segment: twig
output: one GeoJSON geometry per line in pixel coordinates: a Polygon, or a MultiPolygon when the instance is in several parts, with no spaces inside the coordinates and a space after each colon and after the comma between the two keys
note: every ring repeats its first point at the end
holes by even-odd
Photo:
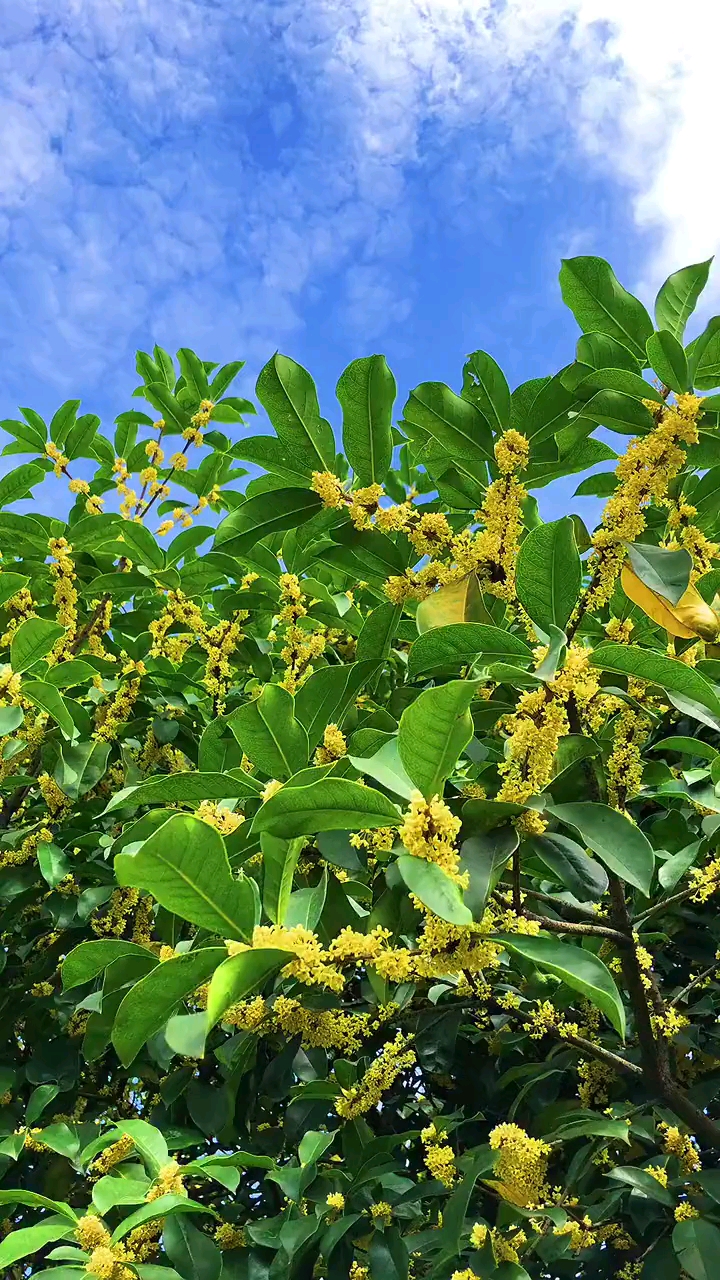
{"type": "Polygon", "coordinates": [[[552,932],[607,938],[617,943],[623,944],[628,942],[628,935],[623,933],[616,929],[611,927],[586,923],[577,923],[554,919],[525,910],[522,912],[524,918],[538,922],[545,929],[552,932]]]}

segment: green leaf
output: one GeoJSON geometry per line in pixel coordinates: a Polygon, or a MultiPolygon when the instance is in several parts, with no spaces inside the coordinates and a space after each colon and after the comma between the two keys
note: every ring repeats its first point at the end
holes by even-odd
{"type": "Polygon", "coordinates": [[[295,699],[285,688],[276,684],[267,684],[258,698],[243,705],[229,715],[227,722],[239,745],[253,763],[270,778],[285,780],[307,764],[309,752],[308,737],[305,728],[295,717],[295,699]]]}
{"type": "Polygon", "coordinates": [[[293,959],[293,953],[271,948],[258,948],[241,952],[224,960],[214,972],[210,984],[207,1001],[207,1032],[220,1021],[228,1008],[256,990],[293,959]]]}
{"type": "Polygon", "coordinates": [[[376,1229],[373,1234],[369,1249],[370,1273],[372,1280],[408,1280],[408,1252],[405,1240],[396,1226],[381,1230],[376,1229]]]}
{"type": "Polygon", "coordinates": [[[295,696],[295,715],[308,731],[309,751],[313,751],[322,740],[325,728],[331,723],[341,724],[344,716],[365,684],[379,670],[376,660],[366,662],[323,667],[314,672],[303,684],[295,696]]]}
{"type": "Polygon", "coordinates": [[[463,841],[460,848],[460,870],[469,874],[469,884],[464,894],[464,901],[475,920],[481,920],[489,896],[499,882],[510,858],[518,845],[518,836],[514,828],[510,825],[497,827],[491,831],[471,836],[463,841]]]}
{"type": "Polygon", "coordinates": [[[175,396],[164,383],[157,381],[151,381],[144,387],[144,396],[162,416],[167,425],[168,430],[175,432],[181,432],[190,426],[190,415],[183,408],[175,396]]]}
{"type": "Polygon", "coordinates": [[[93,1203],[101,1216],[106,1215],[112,1207],[141,1204],[145,1201],[146,1192],[150,1189],[150,1181],[132,1177],[103,1176],[94,1184],[92,1193],[93,1203]]]}
{"type": "Polygon", "coordinates": [[[364,775],[372,778],[385,788],[409,801],[413,791],[413,783],[405,771],[399,756],[397,737],[392,736],[372,756],[360,757],[351,755],[348,757],[354,768],[364,775]]]}
{"type": "Polygon", "coordinates": [[[223,1266],[223,1255],[218,1247],[208,1235],[200,1231],[191,1223],[180,1217],[170,1217],[163,1230],[163,1242],[166,1253],[184,1280],[218,1280],[223,1266]]]}
{"type": "Polygon", "coordinates": [[[327,777],[310,785],[286,786],[264,803],[253,820],[252,832],[267,832],[287,838],[332,830],[357,830],[399,825],[399,816],[397,808],[377,790],[345,779],[327,777]]]}
{"type": "Polygon", "coordinates": [[[48,620],[36,617],[28,619],[22,623],[13,636],[10,646],[10,659],[12,670],[18,674],[26,671],[47,654],[65,633],[65,628],[48,620]]]}
{"type": "Polygon", "coordinates": [[[430,910],[440,918],[452,924],[463,926],[472,923],[473,916],[469,908],[465,905],[461,891],[457,885],[437,863],[406,853],[397,857],[397,867],[407,888],[430,910]]]}
{"type": "Polygon", "coordinates": [[[70,952],[62,963],[61,972],[63,988],[65,990],[90,982],[116,960],[126,956],[145,957],[150,962],[157,963],[157,957],[146,948],[132,942],[116,939],[104,939],[81,943],[70,952]]]}
{"type": "Polygon", "coordinates": [[[32,1227],[16,1228],[0,1243],[0,1267],[9,1267],[12,1263],[37,1253],[48,1243],[72,1236],[73,1228],[66,1218],[54,1217],[43,1220],[32,1227]]]}
{"type": "Polygon", "coordinates": [[[680,1264],[685,1272],[694,1280],[714,1280],[717,1275],[717,1265],[720,1254],[720,1231],[717,1226],[702,1217],[679,1222],[675,1226],[672,1233],[672,1244],[680,1264]]]}
{"type": "Polygon", "coordinates": [[[469,355],[463,369],[463,383],[462,396],[478,407],[490,424],[493,432],[501,432],[510,425],[511,394],[506,379],[499,365],[488,353],[480,350],[469,355]]]}
{"type": "Polygon", "coordinates": [[[625,345],[603,333],[591,332],[582,335],[577,341],[577,360],[596,369],[624,369],[637,374],[639,370],[639,361],[625,345]]]}
{"type": "Polygon", "coordinates": [[[689,586],[693,563],[691,555],[684,549],[671,550],[644,543],[628,544],[628,554],[632,569],[638,578],[649,588],[675,606],[689,586]]]}
{"type": "Polygon", "coordinates": [[[429,435],[452,458],[458,460],[494,461],[491,430],[487,419],[477,406],[457,395],[443,383],[427,382],[421,384],[411,392],[403,411],[403,418],[429,435]]]}
{"type": "Polygon", "coordinates": [[[575,540],[574,525],[569,516],[540,526],[527,535],[521,545],[516,565],[516,587],[518,598],[532,620],[547,633],[553,624],[563,631],[577,601],[582,583],[582,568],[575,540]]]}
{"type": "Polygon", "coordinates": [[[686,352],[688,359],[690,377],[695,387],[701,390],[710,390],[720,385],[720,316],[711,318],[703,332],[691,343],[686,352]]]}
{"type": "Polygon", "coordinates": [[[24,680],[22,688],[23,695],[35,705],[45,711],[56,721],[65,737],[70,740],[77,736],[77,729],[63,696],[55,686],[40,680],[24,680]]]}
{"type": "Polygon", "coordinates": [[[658,751],[663,750],[676,752],[703,759],[712,762],[719,754],[717,749],[711,745],[695,738],[679,736],[674,736],[663,739],[651,745],[647,750],[658,751]]]}
{"type": "Polygon", "coordinates": [[[321,498],[311,490],[293,487],[271,490],[248,499],[233,511],[220,525],[215,537],[214,546],[230,556],[240,557],[262,539],[276,532],[299,527],[322,509],[321,498]]]}
{"type": "Polygon", "coordinates": [[[598,391],[612,391],[621,393],[635,400],[651,399],[660,404],[664,403],[661,393],[638,373],[636,365],[634,372],[626,369],[600,368],[590,372],[574,387],[574,394],[581,401],[589,402],[598,391]]]}
{"type": "Polygon", "coordinates": [[[129,990],[123,999],[116,1014],[112,1030],[112,1043],[123,1065],[129,1066],[145,1043],[162,1028],[179,1003],[206,981],[228,954],[222,947],[210,947],[174,956],[156,967],[129,990]]]}
{"type": "Polygon", "coordinates": [[[315,385],[308,371],[287,356],[276,353],[261,370],[256,386],[256,393],[280,439],[294,459],[302,463],[307,472],[333,470],[335,462],[335,443],[331,427],[320,415],[315,385]]]}
{"type": "Polygon", "coordinates": [[[601,669],[645,681],[650,684],[659,686],[668,694],[673,704],[684,710],[688,704],[694,703],[709,713],[709,723],[720,730],[720,701],[711,684],[698,672],[676,659],[638,647],[608,643],[598,646],[590,657],[591,664],[601,669]]]}
{"type": "Polygon", "coordinates": [[[401,716],[398,733],[398,745],[400,757],[410,779],[428,800],[443,793],[444,783],[452,771],[459,756],[473,736],[473,722],[469,708],[480,682],[456,680],[424,691],[406,709],[401,716]]]}
{"type": "MultiPolygon", "coordinates": [[[[76,1212],[66,1203],[52,1199],[35,1192],[18,1189],[2,1189],[0,1193],[0,1204],[13,1204],[45,1208],[56,1214],[69,1219],[71,1223],[76,1223],[78,1219],[76,1212]]],[[[55,1095],[58,1091],[57,1086],[42,1086],[46,1088],[51,1087],[55,1089],[55,1095]]],[[[32,1121],[26,1118],[26,1123],[31,1125],[32,1121]]]]}
{"type": "Polygon", "coordinates": [[[641,363],[645,362],[645,344],[653,329],[651,320],[643,304],[621,286],[609,264],[600,257],[583,256],[563,260],[559,278],[563,300],[573,313],[581,329],[586,333],[598,332],[613,338],[628,348],[641,363]]]}
{"type": "Polygon", "coordinates": [[[304,843],[303,838],[288,841],[263,831],[260,841],[263,858],[263,908],[265,913],[274,924],[284,924],[293,882],[294,874],[298,859],[304,843]]]}
{"type": "Polygon", "coordinates": [[[574,841],[558,833],[550,833],[533,837],[523,843],[522,850],[527,850],[542,861],[552,874],[581,902],[599,901],[608,889],[608,878],[603,866],[588,856],[584,849],[574,841]]]}
{"type": "Polygon", "coordinates": [[[348,460],[360,484],[365,486],[383,482],[391,464],[393,447],[392,438],[392,411],[397,392],[396,381],[383,355],[373,355],[354,360],[341,375],[336,388],[336,394],[343,411],[343,446],[348,460]]]}
{"type": "MultiPolygon", "coordinates": [[[[48,1105],[52,1102],[59,1092],[59,1086],[55,1084],[43,1084],[34,1090],[28,1102],[25,1115],[25,1123],[28,1127],[33,1125],[48,1105]]],[[[62,1207],[52,1203],[58,1212],[62,1212],[62,1207]]]]}
{"type": "Polygon", "coordinates": [[[0,508],[30,496],[30,492],[33,487],[44,479],[46,473],[44,468],[35,463],[26,463],[12,470],[0,479],[0,508]]]}
{"type": "Polygon", "coordinates": [[[654,867],[654,855],[652,847],[646,837],[628,817],[605,804],[585,801],[581,802],[547,806],[546,811],[564,823],[574,827],[579,831],[585,843],[611,871],[649,897],[654,867]]]}
{"type": "Polygon", "coordinates": [[[507,951],[524,957],[543,970],[553,974],[575,990],[580,992],[605,1014],[623,1039],[625,1035],[625,1012],[621,997],[611,973],[600,959],[592,953],[570,943],[545,935],[502,935],[495,935],[507,951]]]}
{"type": "Polygon", "coordinates": [[[24,721],[24,713],[21,707],[12,704],[5,707],[0,708],[0,737],[4,737],[9,735],[15,731],[24,721]]]}
{"type": "Polygon", "coordinates": [[[612,1169],[605,1175],[613,1180],[627,1185],[640,1194],[645,1198],[654,1200],[668,1207],[673,1207],[675,1203],[675,1198],[667,1188],[663,1186],[647,1170],[631,1166],[620,1166],[612,1169]]]}
{"type": "Polygon", "coordinates": [[[534,449],[570,423],[569,411],[575,402],[575,395],[566,389],[560,376],[556,375],[543,384],[529,407],[521,429],[532,442],[534,449]]]}
{"type": "Polygon", "coordinates": [[[160,570],[165,569],[165,555],[157,543],[155,537],[147,527],[131,520],[123,521],[122,531],[119,536],[122,542],[127,545],[129,558],[146,566],[151,569],[160,570]]]}
{"type": "Polygon", "coordinates": [[[152,1221],[160,1217],[169,1219],[163,1231],[164,1240],[170,1222],[177,1222],[177,1215],[196,1213],[215,1213],[210,1207],[178,1194],[166,1194],[143,1206],[134,1213],[127,1216],[113,1232],[112,1241],[116,1243],[145,1222],[152,1221]]]}
{"type": "Polygon", "coordinates": [[[366,662],[373,661],[380,662],[385,660],[389,654],[402,612],[401,608],[390,603],[382,603],[367,614],[357,639],[356,656],[359,661],[366,662]]]}
{"type": "Polygon", "coordinates": [[[706,284],[713,258],[688,266],[671,274],[660,288],[655,303],[655,316],[658,329],[668,330],[678,340],[682,340],[687,321],[693,312],[699,297],[706,284]]]}
{"type": "Polygon", "coordinates": [[[77,685],[90,683],[97,674],[96,669],[86,662],[78,659],[70,659],[61,662],[56,666],[49,668],[45,676],[46,681],[60,689],[70,688],[77,685]]]}
{"type": "Polygon", "coordinates": [[[29,583],[30,579],[28,576],[12,572],[4,571],[0,573],[0,606],[3,605],[29,583]]]}
{"type": "Polygon", "coordinates": [[[671,331],[664,329],[649,336],[646,346],[647,359],[662,383],[677,393],[688,392],[690,385],[687,356],[681,344],[671,331]]]}
{"type": "Polygon", "coordinates": [[[154,1178],[161,1168],[168,1160],[168,1149],[166,1141],[161,1131],[155,1126],[144,1120],[137,1119],[121,1120],[116,1123],[118,1133],[128,1135],[132,1140],[135,1148],[142,1158],[150,1175],[154,1178]]]}
{"type": "Polygon", "coordinates": [[[582,416],[607,428],[623,434],[648,434],[655,427],[655,420],[646,406],[633,396],[611,389],[604,389],[596,392],[582,407],[582,416]]]}
{"type": "Polygon", "coordinates": [[[177,814],[151,835],[134,854],[118,853],[114,861],[116,877],[120,885],[130,885],[149,891],[163,907],[183,918],[225,937],[246,940],[251,936],[255,923],[255,899],[248,879],[237,880],[233,877],[222,836],[210,825],[192,816],[177,814]]]}
{"type": "Polygon", "coordinates": [[[531,650],[524,640],[515,634],[497,627],[476,623],[455,623],[445,626],[435,627],[421,635],[412,645],[408,662],[408,677],[413,679],[422,674],[429,674],[451,667],[466,666],[481,658],[488,662],[505,661],[514,663],[531,661],[531,650]]]}
{"type": "Polygon", "coordinates": [[[186,772],[158,777],[133,787],[127,787],[115,793],[103,812],[108,813],[116,809],[158,803],[164,805],[178,803],[199,804],[206,799],[218,800],[257,797],[262,789],[260,783],[241,770],[232,773],[186,772]]]}
{"type": "Polygon", "coordinates": [[[658,870],[658,879],[661,886],[666,892],[671,892],[680,881],[687,871],[697,860],[701,846],[701,842],[695,841],[676,853],[665,861],[658,870]]]}
{"type": "Polygon", "coordinates": [[[74,744],[63,744],[60,749],[58,761],[53,775],[59,787],[69,799],[74,801],[94,788],[106,772],[110,747],[109,743],[100,741],[74,744]]]}

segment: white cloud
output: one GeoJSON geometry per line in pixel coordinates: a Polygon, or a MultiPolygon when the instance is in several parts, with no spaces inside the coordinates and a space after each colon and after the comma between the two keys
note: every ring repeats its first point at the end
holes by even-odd
{"type": "MultiPolygon", "coordinates": [[[[656,285],[663,271],[709,255],[716,248],[718,178],[713,169],[713,94],[720,11],[705,0],[686,0],[681,11],[662,0],[399,0],[234,0],[217,7],[195,0],[113,0],[29,1],[5,16],[0,55],[0,236],[5,282],[0,332],[8,350],[46,382],[71,385],[83,360],[85,381],[116,376],[128,346],[182,328],[187,342],[215,352],[219,343],[256,361],[300,326],[303,307],[333,271],[344,273],[344,321],[368,340],[405,318],[414,293],[402,270],[425,210],[412,204],[413,183],[443,169],[435,193],[438,217],[463,229],[482,224],[487,184],[500,192],[515,167],[531,166],[541,140],[558,136],[557,164],[603,174],[653,248],[637,277],[656,285]]],[[[574,222],[566,239],[591,249],[593,227],[574,222]]]]}

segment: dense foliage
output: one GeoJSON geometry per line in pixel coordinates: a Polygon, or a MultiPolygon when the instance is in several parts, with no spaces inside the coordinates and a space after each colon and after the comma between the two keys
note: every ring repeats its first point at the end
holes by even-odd
{"type": "Polygon", "coordinates": [[[260,372],[256,392],[273,432],[248,434],[252,403],[228,393],[241,362],[218,368],[190,351],[139,353],[137,398],[109,432],[71,400],[47,424],[31,409],[5,423],[6,455],[31,455],[0,479],[0,925],[2,948],[0,1059],[0,1269],[4,1276],[110,1280],[407,1280],[711,1277],[720,1253],[720,928],[712,894],[720,887],[720,612],[720,431],[719,318],[684,348],[684,329],[708,275],[709,262],[675,272],[658,293],[655,323],[599,258],[565,261],[560,287],[582,330],[574,362],[511,393],[497,363],[484,351],[467,358],[460,395],[438,382],[417,386],[394,424],[395,380],[381,355],[354,360],[338,381],[343,455],[305,369],[278,354],[260,372]],[[603,462],[577,489],[607,500],[592,534],[575,514],[543,524],[532,491],[603,462]],[[70,489],[68,519],[42,513],[44,479],[55,498],[70,489]]]}

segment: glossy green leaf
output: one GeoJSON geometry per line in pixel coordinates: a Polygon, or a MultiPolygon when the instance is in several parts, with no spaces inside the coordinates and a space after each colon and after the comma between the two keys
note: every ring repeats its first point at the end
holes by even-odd
{"type": "Polygon", "coordinates": [[[472,913],[464,903],[462,893],[456,884],[438,864],[406,853],[397,857],[397,867],[408,890],[418,898],[434,914],[452,924],[463,926],[472,923],[472,913]]]}
{"type": "Polygon", "coordinates": [[[707,282],[712,257],[706,261],[688,266],[672,273],[660,288],[655,303],[655,316],[658,329],[667,330],[678,340],[682,340],[687,321],[693,312],[699,297],[707,282]]]}
{"type": "Polygon", "coordinates": [[[66,739],[71,740],[77,736],[76,726],[63,696],[55,686],[45,681],[39,680],[24,680],[23,685],[23,694],[31,702],[45,712],[57,723],[66,739]]]}
{"type": "Polygon", "coordinates": [[[397,389],[394,377],[383,355],[373,355],[355,360],[345,369],[337,384],[336,393],[343,411],[343,442],[345,453],[359,483],[364,486],[383,482],[392,461],[392,415],[397,389]]]}
{"type": "Polygon", "coordinates": [[[276,353],[263,368],[257,380],[256,393],[276,431],[278,437],[292,456],[302,463],[307,472],[333,470],[335,458],[335,444],[331,427],[320,415],[316,388],[311,376],[304,368],[289,357],[276,353]]]}
{"type": "Polygon", "coordinates": [[[594,902],[600,900],[608,888],[608,878],[603,866],[596,859],[590,858],[583,848],[574,841],[558,833],[547,833],[543,835],[533,837],[524,842],[522,848],[541,860],[555,878],[581,902],[594,902]]]}
{"type": "Polygon", "coordinates": [[[427,382],[421,384],[411,392],[403,411],[404,420],[420,428],[452,458],[482,461],[494,461],[490,424],[485,416],[476,405],[459,396],[443,383],[427,382]]]}
{"type": "Polygon", "coordinates": [[[115,1230],[112,1237],[113,1244],[126,1237],[129,1233],[145,1223],[161,1218],[167,1218],[168,1221],[163,1233],[164,1237],[170,1222],[175,1222],[179,1215],[198,1213],[213,1213],[212,1209],[187,1197],[173,1193],[161,1196],[128,1215],[115,1230]]]}
{"type": "Polygon", "coordinates": [[[210,947],[177,955],[158,965],[130,989],[123,999],[114,1020],[112,1031],[112,1043],[123,1065],[128,1067],[145,1043],[162,1028],[179,1003],[208,979],[227,954],[223,947],[210,947]]]}
{"type": "Polygon", "coordinates": [[[45,478],[45,469],[35,463],[25,463],[0,478],[0,509],[16,501],[29,497],[32,488],[45,478]]]}
{"type": "Polygon", "coordinates": [[[690,390],[690,383],[687,357],[681,344],[671,331],[661,330],[648,338],[646,348],[648,361],[663,384],[678,394],[690,390]]]}
{"type": "Polygon", "coordinates": [[[603,961],[591,952],[572,944],[547,935],[498,935],[507,951],[521,956],[537,965],[541,970],[555,975],[573,989],[578,991],[605,1014],[623,1039],[625,1035],[625,1012],[622,1000],[613,977],[603,961]]]}
{"type": "Polygon", "coordinates": [[[357,830],[399,825],[399,814],[397,808],[377,790],[346,779],[327,777],[309,785],[285,786],[263,804],[253,821],[253,831],[270,833],[288,839],[298,836],[333,830],[357,830]]]}
{"type": "Polygon", "coordinates": [[[300,526],[322,509],[322,502],[318,495],[311,490],[298,488],[282,488],[259,494],[242,503],[221,523],[215,536],[214,547],[233,557],[244,555],[263,539],[274,533],[300,526]]]}
{"type": "Polygon", "coordinates": [[[460,870],[469,874],[469,884],[464,893],[464,901],[476,921],[481,920],[488,898],[499,882],[513,853],[518,846],[518,836],[514,827],[507,824],[465,839],[460,847],[460,870]]]}
{"type": "Polygon", "coordinates": [[[272,948],[260,948],[248,950],[227,958],[215,969],[210,984],[207,1001],[207,1027],[208,1031],[219,1021],[230,1006],[245,998],[263,985],[293,958],[292,953],[272,948]]]}
{"type": "Polygon", "coordinates": [[[307,731],[310,751],[314,750],[321,741],[326,727],[330,723],[341,725],[344,717],[354,702],[356,696],[378,670],[378,661],[372,660],[366,662],[324,667],[317,670],[302,684],[295,697],[295,715],[307,731]]]}
{"type": "Polygon", "coordinates": [[[582,256],[563,260],[559,278],[563,300],[573,313],[581,329],[586,333],[599,332],[613,338],[628,348],[643,363],[645,359],[645,344],[653,329],[651,320],[643,304],[621,286],[609,264],[600,257],[582,256]]]}
{"type": "Polygon", "coordinates": [[[33,1226],[14,1229],[0,1244],[0,1267],[8,1267],[17,1261],[38,1253],[46,1244],[64,1238],[71,1238],[75,1231],[67,1218],[58,1216],[45,1219],[33,1226]]]}
{"type": "Polygon", "coordinates": [[[257,796],[262,789],[261,783],[240,769],[231,773],[203,773],[185,772],[161,776],[117,792],[105,808],[106,813],[119,808],[136,807],[157,803],[162,805],[184,803],[198,805],[204,800],[227,800],[257,796]]]}
{"type": "Polygon", "coordinates": [[[251,936],[255,921],[255,900],[248,879],[234,879],[228,860],[223,837],[210,825],[192,816],[178,814],[165,823],[147,839],[136,853],[118,853],[114,863],[118,883],[147,890],[168,910],[223,937],[246,940],[251,936]]]}
{"type": "Polygon", "coordinates": [[[645,895],[649,895],[654,868],[654,855],[652,847],[646,837],[628,817],[607,805],[589,801],[546,806],[546,812],[578,830],[586,844],[609,869],[622,879],[635,886],[645,895]]]}
{"type": "Polygon", "coordinates": [[[521,545],[516,566],[516,586],[518,597],[531,619],[547,633],[552,625],[563,630],[578,600],[582,577],[582,568],[576,545],[573,522],[568,516],[557,521],[542,525],[528,534],[521,545]]]}
{"type": "Polygon", "coordinates": [[[1,1189],[0,1194],[0,1204],[19,1205],[44,1208],[49,1210],[53,1213],[69,1219],[71,1223],[77,1222],[78,1215],[71,1206],[63,1202],[51,1199],[41,1194],[32,1191],[21,1189],[1,1189]]]}
{"type": "Polygon", "coordinates": [[[70,951],[61,966],[63,988],[67,989],[90,982],[116,960],[125,956],[149,957],[150,961],[157,963],[157,958],[146,948],[132,942],[119,939],[108,938],[84,942],[70,951]]]}
{"type": "Polygon", "coordinates": [[[647,434],[655,427],[654,418],[648,409],[636,397],[617,390],[608,389],[597,391],[582,407],[582,416],[609,429],[626,435],[647,434]]]}
{"type": "Polygon", "coordinates": [[[450,625],[435,627],[418,637],[411,648],[408,663],[408,674],[411,679],[445,669],[470,665],[477,660],[487,663],[498,661],[505,661],[517,664],[531,661],[532,656],[530,648],[520,636],[500,628],[477,623],[455,623],[450,625]]]}
{"type": "Polygon", "coordinates": [[[303,839],[287,840],[263,831],[260,841],[263,858],[263,909],[271,921],[276,924],[284,924],[292,887],[294,874],[298,859],[304,843],[303,839]]]}
{"type": "Polygon", "coordinates": [[[69,799],[76,800],[94,788],[106,772],[110,747],[109,743],[98,741],[63,745],[60,750],[59,757],[54,774],[55,780],[60,788],[69,799]]]}
{"type": "Polygon", "coordinates": [[[398,735],[398,749],[403,766],[414,785],[429,799],[436,795],[442,795],[445,781],[450,775],[460,754],[473,736],[473,723],[469,708],[480,682],[455,680],[441,686],[425,690],[406,708],[400,720],[398,735]]]}
{"type": "Polygon", "coordinates": [[[12,638],[10,646],[10,660],[13,671],[19,674],[28,670],[51,650],[55,644],[65,633],[65,628],[44,618],[34,617],[28,619],[20,625],[12,638]]]}
{"type": "Polygon", "coordinates": [[[651,685],[656,685],[663,689],[681,709],[683,701],[697,704],[709,714],[711,723],[720,729],[720,700],[713,687],[701,674],[678,660],[637,646],[629,646],[609,643],[598,646],[590,657],[591,664],[601,669],[645,681],[651,685]]]}
{"type": "Polygon", "coordinates": [[[695,388],[701,390],[712,390],[720,385],[720,317],[715,316],[710,319],[705,329],[689,346],[686,350],[688,361],[690,378],[695,388]]]}
{"type": "Polygon", "coordinates": [[[295,704],[293,696],[281,685],[267,684],[258,698],[243,705],[228,716],[227,722],[239,744],[250,760],[269,777],[284,780],[307,764],[309,751],[307,732],[295,716],[295,704]]]}
{"type": "Polygon", "coordinates": [[[499,365],[487,352],[479,350],[469,355],[463,369],[463,397],[476,405],[491,425],[493,432],[503,431],[509,426],[511,401],[510,391],[505,377],[499,365]]]}
{"type": "Polygon", "coordinates": [[[399,607],[389,603],[383,603],[368,613],[357,639],[356,654],[358,661],[365,663],[372,661],[381,662],[385,660],[390,652],[402,611],[399,607]]]}
{"type": "Polygon", "coordinates": [[[393,736],[382,745],[373,755],[365,757],[349,756],[350,761],[357,770],[365,776],[373,779],[386,789],[406,800],[410,800],[413,790],[413,784],[406,772],[400,758],[397,738],[393,736]]]}
{"type": "Polygon", "coordinates": [[[679,1262],[686,1274],[694,1280],[715,1280],[717,1273],[717,1264],[720,1253],[720,1229],[706,1218],[698,1218],[677,1222],[672,1231],[672,1243],[679,1262]]]}

